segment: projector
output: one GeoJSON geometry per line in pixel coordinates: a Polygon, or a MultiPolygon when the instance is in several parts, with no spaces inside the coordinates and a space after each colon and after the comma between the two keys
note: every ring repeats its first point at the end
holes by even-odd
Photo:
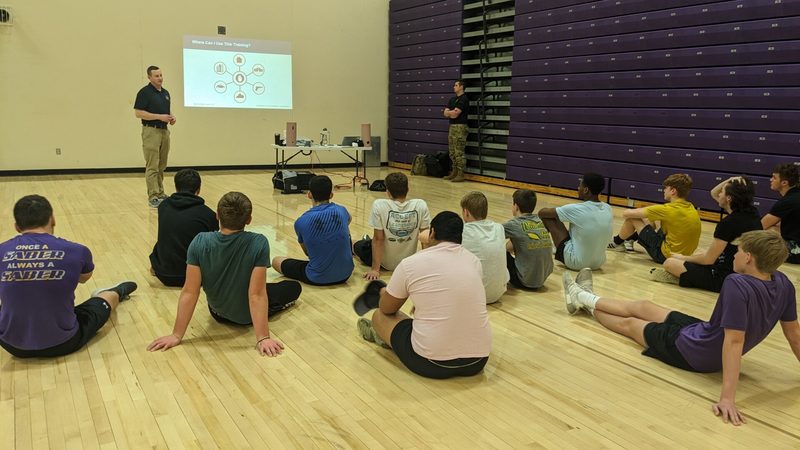
{"type": "Polygon", "coordinates": [[[310,179],[316,175],[314,173],[307,171],[293,171],[284,169],[275,173],[272,179],[273,181],[273,187],[276,189],[281,189],[283,194],[300,193],[307,189],[308,191],[310,179]]]}

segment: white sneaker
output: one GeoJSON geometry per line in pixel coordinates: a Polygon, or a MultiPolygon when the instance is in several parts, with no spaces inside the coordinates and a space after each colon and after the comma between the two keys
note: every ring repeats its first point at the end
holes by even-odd
{"type": "Polygon", "coordinates": [[[563,280],[564,291],[566,308],[569,314],[574,315],[582,309],[577,297],[577,296],[581,291],[581,287],[576,284],[571,278],[568,272],[564,271],[562,276],[563,280]]]}
{"type": "Polygon", "coordinates": [[[630,241],[627,240],[623,242],[623,244],[624,250],[627,252],[634,252],[634,245],[635,241],[630,240],[630,241]]]}
{"type": "Polygon", "coordinates": [[[579,285],[583,289],[589,292],[593,293],[593,287],[592,270],[589,268],[584,268],[580,270],[575,279],[575,283],[579,285]]]}
{"type": "Polygon", "coordinates": [[[612,241],[607,245],[607,249],[610,250],[618,252],[622,252],[626,251],[626,247],[625,249],[624,244],[616,244],[612,241]]]}

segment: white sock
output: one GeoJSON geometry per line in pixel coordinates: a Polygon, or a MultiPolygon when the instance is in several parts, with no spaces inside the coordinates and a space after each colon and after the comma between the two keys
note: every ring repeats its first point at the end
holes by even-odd
{"type": "Polygon", "coordinates": [[[594,311],[596,304],[600,297],[588,291],[583,290],[577,294],[577,300],[583,307],[587,308],[592,311],[594,311]]]}

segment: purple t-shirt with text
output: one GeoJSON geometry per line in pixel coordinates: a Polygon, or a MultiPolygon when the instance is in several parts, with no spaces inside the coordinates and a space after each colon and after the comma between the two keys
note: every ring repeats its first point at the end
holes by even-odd
{"type": "Polygon", "coordinates": [[[745,340],[742,354],[746,353],[767,337],[778,321],[793,321],[797,319],[795,288],[784,274],[776,271],[770,281],[763,281],[754,277],[735,273],[728,276],[724,282],[715,307],[708,322],[700,322],[684,327],[676,341],[677,348],[692,368],[700,372],[715,372],[722,370],[722,353],[724,338],[724,328],[745,331],[745,340]]]}
{"type": "Polygon", "coordinates": [[[18,349],[39,350],[59,345],[74,336],[78,328],[74,307],[74,291],[78,283],[80,275],[94,270],[91,252],[87,247],[44,233],[24,233],[0,244],[0,303],[0,340],[18,349]]]}

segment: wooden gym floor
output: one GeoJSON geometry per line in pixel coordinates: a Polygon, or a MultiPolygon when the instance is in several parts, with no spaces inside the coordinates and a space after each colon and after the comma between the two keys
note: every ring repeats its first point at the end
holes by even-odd
{"type": "MultiPolygon", "coordinates": [[[[271,320],[270,330],[287,348],[278,358],[260,357],[253,348],[253,329],[224,326],[211,320],[202,295],[183,345],[163,353],[147,353],[145,347],[153,338],[171,332],[179,289],[162,287],[148,272],[148,257],[156,236],[157,212],[147,207],[143,175],[115,175],[8,177],[0,180],[0,240],[15,236],[11,209],[18,197],[36,192],[49,198],[55,208],[56,235],[88,245],[97,264],[94,277],[75,292],[80,302],[94,289],[131,278],[140,288],[87,347],[75,354],[54,360],[20,360],[0,351],[0,448],[521,448],[668,448],[800,448],[800,368],[777,326],[771,337],[745,357],[736,400],[750,423],[738,428],[724,424],[710,412],[720,392],[721,374],[702,375],[678,370],[641,355],[636,344],[606,330],[587,315],[570,316],[564,311],[561,283],[562,266],[558,265],[540,293],[510,290],[499,303],[489,307],[495,345],[484,374],[473,378],[439,381],[424,379],[405,370],[391,352],[364,341],[357,335],[351,301],[362,288],[365,266],[358,265],[347,285],[336,287],[305,287],[298,305],[271,320]]],[[[305,195],[282,195],[271,188],[270,172],[204,172],[202,195],[213,209],[221,195],[234,189],[245,193],[254,201],[253,229],[270,237],[271,255],[303,255],[293,233],[293,220],[311,205],[305,195]]],[[[648,281],[647,270],[654,265],[639,248],[636,254],[609,253],[607,265],[595,274],[595,289],[600,295],[649,300],[707,319],[716,295],[648,281]]],[[[454,184],[426,177],[411,177],[411,196],[425,198],[433,214],[446,209],[457,211],[460,197],[469,190],[482,190],[490,200],[490,218],[500,222],[510,217],[512,189],[471,182],[454,184]]],[[[346,206],[353,216],[352,237],[371,231],[366,222],[373,199],[386,195],[360,188],[337,191],[333,200],[346,206]]],[[[575,201],[540,194],[538,208],[575,201]]],[[[711,241],[714,223],[703,223],[702,249],[711,241]]],[[[335,183],[350,184],[349,172],[330,173],[335,183]]],[[[782,267],[797,286],[800,267],[782,267]]],[[[615,208],[615,228],[620,222],[621,208],[615,208]]],[[[270,281],[279,277],[270,269],[270,281]]]]}

